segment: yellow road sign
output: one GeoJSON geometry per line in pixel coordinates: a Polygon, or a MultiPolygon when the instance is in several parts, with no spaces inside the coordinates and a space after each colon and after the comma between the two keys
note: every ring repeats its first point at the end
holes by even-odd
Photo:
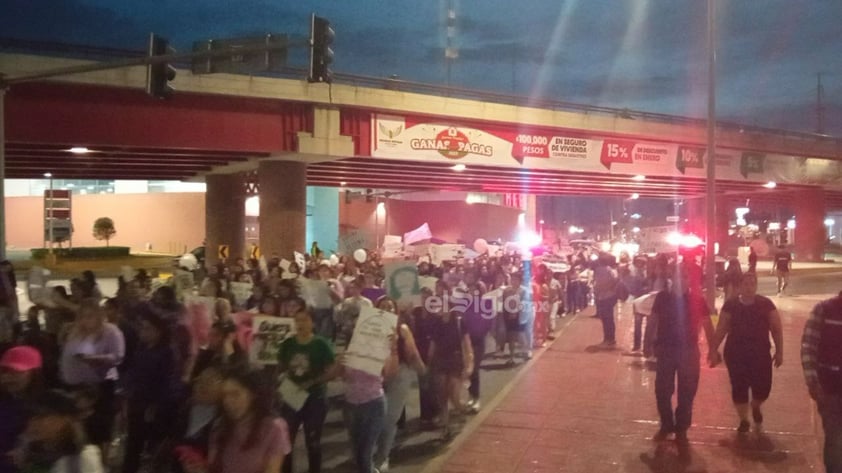
{"type": "Polygon", "coordinates": [[[218,256],[220,260],[227,260],[229,256],[229,245],[219,245],[218,250],[218,256]]]}
{"type": "Polygon", "coordinates": [[[251,258],[254,259],[259,259],[260,257],[260,250],[258,245],[252,245],[251,252],[251,258]]]}

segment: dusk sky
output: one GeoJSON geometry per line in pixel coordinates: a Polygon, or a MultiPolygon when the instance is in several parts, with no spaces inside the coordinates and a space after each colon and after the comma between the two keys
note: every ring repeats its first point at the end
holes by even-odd
{"type": "MultiPolygon", "coordinates": [[[[394,0],[390,1],[356,0],[312,1],[249,0],[233,1],[211,0],[0,0],[0,29],[2,36],[144,50],[147,34],[152,31],[169,38],[180,51],[189,50],[193,41],[268,33],[307,34],[310,12],[329,18],[336,32],[334,71],[380,77],[395,74],[406,80],[447,84],[444,56],[447,7],[452,4],[457,14],[454,42],[460,55],[452,65],[450,82],[456,86],[587,104],[700,117],[706,114],[706,0],[394,0]]],[[[842,0],[719,0],[719,34],[718,103],[720,118],[749,124],[816,132],[817,74],[823,73],[826,133],[842,137],[842,0]]],[[[293,55],[290,65],[303,67],[303,55],[293,55]]]]}

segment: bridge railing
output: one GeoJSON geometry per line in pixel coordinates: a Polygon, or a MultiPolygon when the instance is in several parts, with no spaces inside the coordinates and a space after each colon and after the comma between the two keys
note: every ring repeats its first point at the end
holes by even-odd
{"type": "MultiPolygon", "coordinates": [[[[490,91],[418,82],[392,77],[385,78],[343,73],[334,73],[334,83],[342,84],[487,102],[544,109],[614,116],[621,119],[640,120],[702,127],[706,126],[706,119],[623,108],[617,108],[508,94],[490,91]]],[[[99,61],[137,57],[145,55],[144,51],[43,41],[24,40],[0,37],[0,51],[23,53],[99,61]]],[[[842,138],[821,134],[757,126],[721,120],[717,120],[717,127],[722,130],[744,133],[769,135],[813,143],[834,144],[838,148],[842,148],[842,138]]],[[[302,79],[307,75],[303,68],[284,67],[276,71],[251,75],[257,76],[302,79]]],[[[190,63],[175,64],[183,69],[190,69],[190,63]]]]}

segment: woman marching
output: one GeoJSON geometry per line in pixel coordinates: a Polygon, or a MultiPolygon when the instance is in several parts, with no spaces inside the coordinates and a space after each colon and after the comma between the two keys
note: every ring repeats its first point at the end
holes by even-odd
{"type": "Polygon", "coordinates": [[[724,351],[724,356],[732,387],[732,398],[740,419],[738,433],[746,433],[750,430],[749,415],[750,410],[754,421],[756,431],[761,433],[763,418],[761,406],[769,396],[772,384],[772,368],[773,360],[770,354],[769,334],[771,333],[775,345],[774,366],[779,368],[783,362],[783,347],[781,318],[774,304],[770,299],[757,294],[757,277],[755,273],[746,273],[741,276],[738,296],[726,301],[721,310],[720,318],[711,347],[710,363],[712,367],[720,362],[720,356],[717,350],[719,345],[727,335],[724,351]],[[751,391],[751,401],[749,404],[749,391],[751,391]]]}

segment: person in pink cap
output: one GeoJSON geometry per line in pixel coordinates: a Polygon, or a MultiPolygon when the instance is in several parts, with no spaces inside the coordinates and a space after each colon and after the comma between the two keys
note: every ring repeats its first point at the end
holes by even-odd
{"type": "Polygon", "coordinates": [[[0,473],[12,473],[18,471],[9,454],[17,445],[18,439],[25,429],[28,421],[26,406],[43,391],[43,381],[41,372],[42,364],[42,357],[36,349],[28,346],[17,346],[6,351],[0,359],[0,473]]]}

